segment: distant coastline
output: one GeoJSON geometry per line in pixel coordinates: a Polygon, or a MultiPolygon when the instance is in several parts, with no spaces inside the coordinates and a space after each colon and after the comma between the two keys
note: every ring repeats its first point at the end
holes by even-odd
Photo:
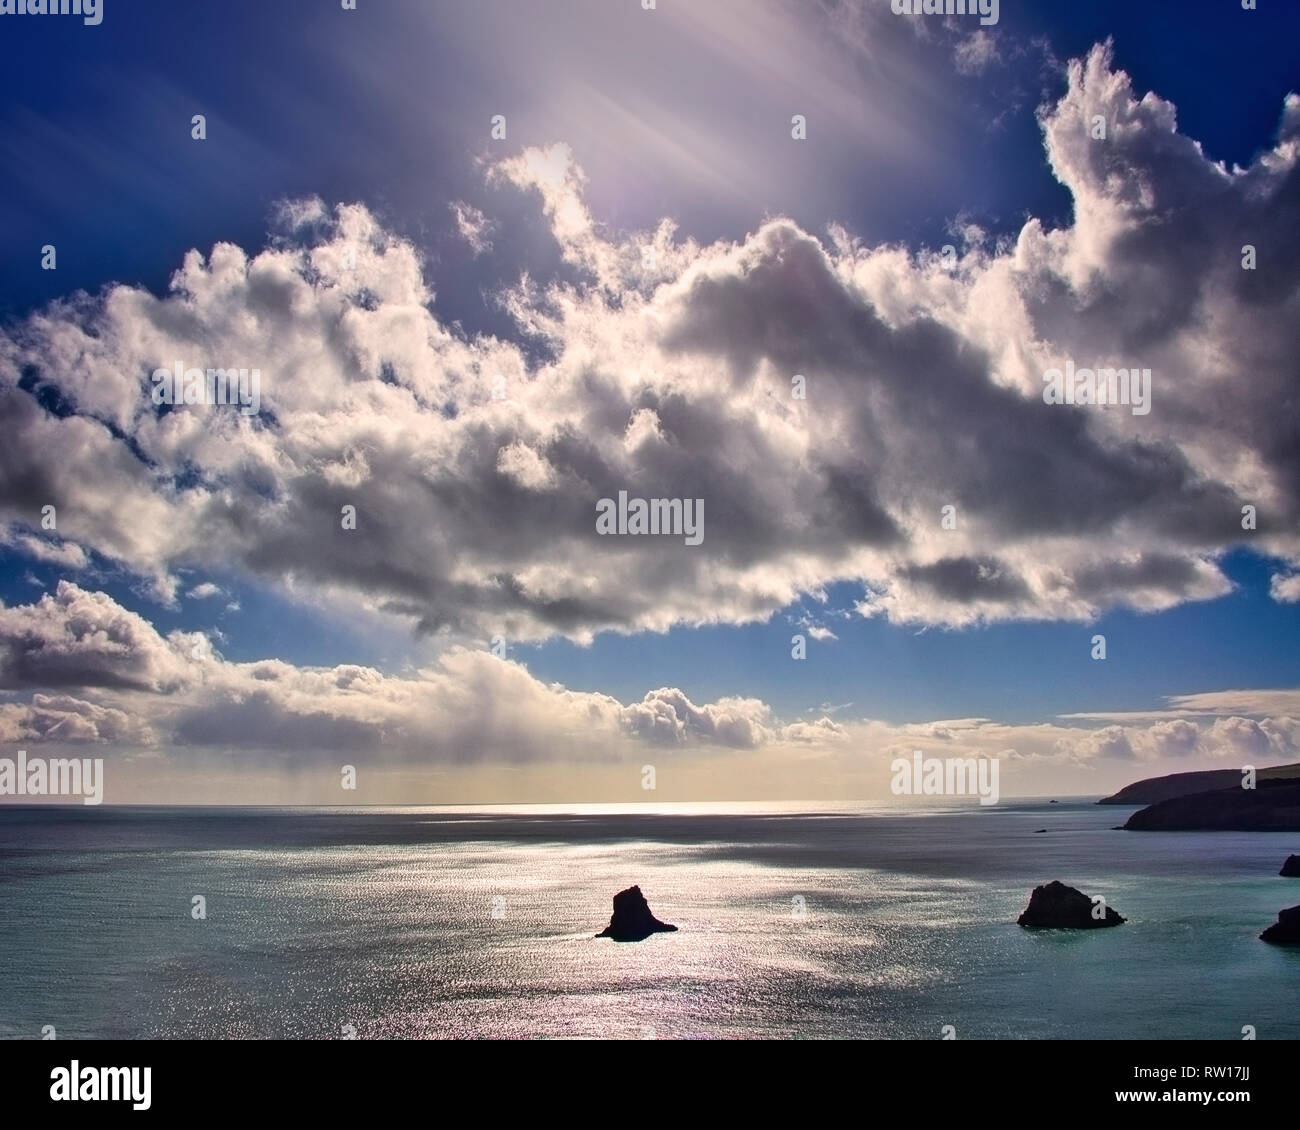
{"type": "Polygon", "coordinates": [[[1263,769],[1249,774],[1244,768],[1191,772],[1140,780],[1097,802],[1102,805],[1144,805],[1123,824],[1124,830],[1159,831],[1217,830],[1222,831],[1300,831],[1300,763],[1263,769]]]}

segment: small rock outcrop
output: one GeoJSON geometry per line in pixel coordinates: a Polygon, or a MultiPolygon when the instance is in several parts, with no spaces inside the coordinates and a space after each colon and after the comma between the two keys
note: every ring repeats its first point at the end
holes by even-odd
{"type": "Polygon", "coordinates": [[[1270,926],[1261,933],[1260,938],[1265,941],[1276,944],[1300,945],[1300,905],[1278,911],[1278,922],[1270,926]]]}
{"type": "Polygon", "coordinates": [[[1279,875],[1283,877],[1300,877],[1300,855],[1293,854],[1288,856],[1281,869],[1279,875]]]}
{"type": "Polygon", "coordinates": [[[677,926],[662,922],[653,915],[638,885],[616,893],[613,899],[613,912],[609,926],[598,937],[608,937],[616,941],[641,941],[655,933],[677,931],[677,926]]]}
{"type": "Polygon", "coordinates": [[[1081,892],[1058,881],[1034,888],[1028,905],[1017,920],[1017,924],[1025,928],[1088,929],[1116,926],[1125,922],[1125,918],[1107,905],[1104,917],[1094,917],[1093,901],[1081,892]]]}

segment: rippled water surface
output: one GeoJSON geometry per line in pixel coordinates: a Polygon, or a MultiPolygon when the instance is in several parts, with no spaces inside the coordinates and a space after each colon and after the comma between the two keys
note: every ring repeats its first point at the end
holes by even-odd
{"type": "Polygon", "coordinates": [[[1238,1038],[1247,1023],[1263,1038],[1300,1038],[1300,953],[1257,940],[1281,907],[1300,903],[1300,883],[1275,874],[1298,840],[1286,834],[1118,832],[1128,808],[1026,802],[930,811],[780,811],[755,804],[708,812],[681,805],[627,814],[592,806],[575,809],[0,809],[0,1036],[34,1038],[50,1023],[61,1037],[339,1038],[350,1024],[359,1038],[513,1037],[935,1037],[950,1023],[960,1038],[1238,1038]],[[1024,931],[1013,924],[1034,885],[1056,878],[1106,898],[1129,922],[1115,929],[1073,933],[1024,931]],[[635,882],[677,932],[626,945],[592,938],[608,921],[612,894],[635,882]],[[206,897],[207,920],[190,915],[194,895],[206,897]]]}

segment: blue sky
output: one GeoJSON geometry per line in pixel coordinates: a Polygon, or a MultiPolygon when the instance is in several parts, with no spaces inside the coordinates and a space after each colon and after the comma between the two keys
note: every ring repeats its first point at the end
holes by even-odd
{"type": "MultiPolygon", "coordinates": [[[[530,81],[525,52],[519,72],[478,65],[517,4],[487,3],[481,21],[458,21],[457,7],[396,0],[378,12],[346,12],[308,0],[226,6],[114,5],[107,0],[106,17],[95,29],[58,19],[11,21],[3,75],[3,142],[10,171],[0,229],[0,254],[18,263],[38,233],[64,246],[58,274],[6,271],[0,295],[4,311],[17,314],[78,287],[94,291],[110,279],[161,289],[186,250],[224,240],[257,247],[265,236],[270,208],[280,198],[316,194],[329,201],[364,201],[428,251],[450,251],[446,197],[463,197],[478,185],[471,158],[483,149],[483,114],[526,111],[540,82],[530,81]],[[200,148],[188,138],[190,109],[226,123],[200,148]],[[480,38],[480,57],[464,58],[453,47],[480,38]]],[[[1062,77],[1044,69],[1044,45],[1057,60],[1077,56],[1109,36],[1137,88],[1155,90],[1178,107],[1180,127],[1216,159],[1244,164],[1274,139],[1282,97],[1298,83],[1292,40],[1300,15],[1289,10],[1245,13],[1217,0],[1168,5],[1113,0],[1085,4],[1004,4],[999,33],[1024,54],[987,76],[958,77],[940,51],[917,54],[942,82],[925,96],[942,144],[924,144],[943,168],[932,184],[873,184],[874,153],[866,149],[844,155],[854,174],[839,197],[853,212],[801,215],[801,196],[764,187],[763,153],[753,147],[755,206],[707,206],[696,183],[656,172],[654,161],[631,148],[618,153],[628,182],[653,182],[625,199],[593,180],[592,206],[612,223],[642,227],[670,214],[698,238],[739,237],[770,211],[787,212],[815,226],[841,219],[869,239],[935,243],[953,216],[970,211],[995,228],[1014,229],[1028,212],[1058,223],[1068,218],[1071,200],[1044,165],[1034,113],[1041,94],[1060,94],[1062,77]]],[[[650,15],[627,3],[615,22],[628,36],[608,50],[619,61],[650,53],[640,41],[650,15]]],[[[556,3],[536,23],[557,40],[577,37],[588,3],[556,3]]],[[[540,122],[519,144],[565,140],[584,163],[584,137],[553,134],[540,122]]],[[[475,304],[447,294],[455,316],[469,318],[475,304]]],[[[654,91],[654,65],[640,69],[643,85],[654,91]]]]}
{"type": "MultiPolygon", "coordinates": [[[[303,723],[302,774],[312,736],[335,724],[382,750],[428,747],[418,725],[337,702],[275,701],[235,737],[210,721],[249,696],[258,661],[281,660],[308,699],[315,670],[373,667],[403,703],[454,690],[499,624],[540,703],[548,686],[617,701],[611,734],[677,747],[705,780],[712,757],[752,749],[775,793],[796,789],[787,772],[808,724],[881,755],[913,739],[903,728],[958,718],[1032,729],[1069,714],[1134,715],[1134,733],[1095,737],[1125,722],[1097,716],[1069,734],[982,734],[970,748],[1024,758],[1026,791],[1241,760],[1240,718],[1257,757],[1286,759],[1299,726],[1273,699],[1170,703],[1171,698],[1299,688],[1293,353],[1285,329],[1299,276],[1284,101],[1300,88],[1300,9],[1220,3],[1002,4],[999,23],[892,15],[884,3],[552,4],[287,3],[188,6],[107,1],[100,27],[61,17],[2,17],[0,390],[12,397],[0,597],[11,620],[3,693],[14,741],[35,742],[62,710],[128,761],[181,746],[218,777],[240,757],[280,773],[273,747],[303,723]],[[725,537],[709,560],[615,553],[582,584],[557,579],[596,559],[556,549],[576,476],[634,426],[673,435],[672,455],[638,447],[623,468],[631,483],[702,491],[725,537]],[[263,365],[274,425],[180,434],[109,390],[109,371],[129,385],[172,357],[163,340],[263,365]],[[349,308],[376,316],[317,387],[309,376],[323,361],[291,321],[264,337],[239,335],[307,301],[269,265],[261,282],[248,261],[359,240],[375,255],[349,308]],[[1151,421],[1019,416],[1008,396],[1032,403],[1045,356],[1157,358],[1151,421]],[[56,619],[66,646],[118,664],[83,625],[103,613],[149,677],[49,670],[24,650],[56,619]],[[799,366],[813,372],[812,428],[796,441],[779,414],[749,432],[741,400],[799,366]],[[340,482],[368,492],[361,533],[387,523],[372,551],[312,544],[340,482]],[[528,421],[472,416],[466,374],[499,368],[530,384],[528,421]],[[39,505],[66,488],[88,516],[40,550],[39,505]],[[192,686],[170,663],[205,633],[225,667],[192,686]],[[960,547],[947,552],[918,514],[951,495],[963,516],[960,547]],[[1110,114],[1116,158],[1069,133],[1078,107],[1110,114]],[[1141,729],[1183,719],[1205,731],[1182,762],[1141,729]],[[1236,207],[1261,253],[1260,296],[1236,272],[1236,207]],[[486,444],[519,491],[556,497],[531,513],[482,469],[486,444]],[[667,218],[654,279],[630,278],[626,264],[667,218]],[[1223,526],[1245,500],[1260,502],[1258,537],[1223,526]],[[951,287],[928,256],[950,242],[964,257],[951,287]],[[254,498],[290,499],[283,540],[254,498]],[[758,514],[765,502],[812,507],[796,523],[758,514]],[[216,243],[243,249],[230,275],[207,258],[216,243]],[[384,388],[411,394],[410,441],[384,388]],[[193,248],[186,285],[154,307],[193,248]],[[788,484],[772,460],[802,443],[788,484]],[[812,630],[805,661],[790,659],[791,635],[812,630]],[[583,373],[618,370],[585,400],[583,373]],[[655,373],[613,391],[648,356],[655,373]],[[807,142],[789,136],[794,113],[808,116],[807,142]],[[57,271],[39,269],[43,244],[57,246],[57,271]],[[60,475],[103,491],[77,500],[60,475]],[[1107,636],[1107,660],[1089,658],[1093,634],[1107,636]],[[191,139],[190,115],[206,115],[207,139],[191,139]],[[507,139],[488,136],[496,113],[507,116],[507,139]],[[861,327],[878,314],[890,344],[861,327]],[[465,516],[497,505],[499,523],[465,516]],[[448,685],[416,686],[434,668],[448,685]]],[[[497,797],[488,765],[516,762],[537,773],[572,724],[540,722],[530,736],[490,727],[481,755],[433,754],[433,762],[475,763],[466,795],[497,797]]],[[[816,787],[862,789],[857,770],[816,787]]]]}

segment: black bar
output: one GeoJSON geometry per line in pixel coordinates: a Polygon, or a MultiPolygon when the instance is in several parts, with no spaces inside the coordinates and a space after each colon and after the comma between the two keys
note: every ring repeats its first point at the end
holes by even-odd
{"type": "Polygon", "coordinates": [[[496,1116],[512,1103],[585,1118],[605,1108],[605,1091],[617,1103],[630,1085],[648,1108],[687,1117],[698,1098],[738,1106],[803,1105],[806,1116],[846,1104],[864,1115],[892,1110],[927,1118],[981,1109],[1012,1114],[1071,1112],[1084,1120],[1124,1107],[1178,1114],[1200,1110],[1216,1123],[1291,1110],[1295,1055],[1294,1042],[1127,1041],[1123,1042],[847,1041],[750,1042],[634,1041],[577,1047],[564,1042],[316,1041],[312,1042],[207,1042],[51,1041],[10,1042],[0,1054],[7,1113],[22,1117],[185,1117],[264,1113],[340,1118],[422,1110],[439,1118],[466,1104],[496,1116]],[[52,1100],[53,1081],[75,1061],[83,1078],[87,1067],[149,1067],[148,1109],[136,1110],[131,1100],[52,1100]]]}

